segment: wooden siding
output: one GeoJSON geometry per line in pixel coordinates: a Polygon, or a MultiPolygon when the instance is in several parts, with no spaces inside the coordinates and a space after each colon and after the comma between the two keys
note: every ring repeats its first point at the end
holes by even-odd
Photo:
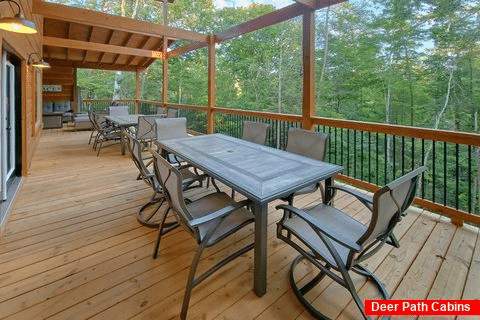
{"type": "MultiPolygon", "coordinates": [[[[32,0],[18,0],[17,2],[23,10],[26,19],[30,20],[36,23],[38,32],[37,34],[19,34],[7,31],[0,30],[0,49],[6,49],[9,53],[14,55],[21,60],[22,115],[22,175],[26,175],[32,159],[41,131],[41,122],[35,122],[35,69],[27,64],[30,54],[35,53],[42,54],[42,49],[43,19],[41,16],[32,14],[32,0]]],[[[18,12],[17,7],[10,3],[5,2],[0,5],[0,17],[12,16],[18,12]]],[[[32,58],[39,58],[36,55],[32,58]]],[[[0,58],[2,53],[0,50],[0,58]]]]}
{"type": "Polygon", "coordinates": [[[66,67],[53,67],[43,71],[43,84],[48,85],[62,85],[62,92],[43,92],[43,102],[66,101],[75,101],[74,94],[76,83],[76,68],[66,67]]]}
{"type": "MultiPolygon", "coordinates": [[[[26,179],[12,212],[6,231],[0,242],[0,319],[179,319],[179,313],[189,267],[196,245],[184,231],[178,229],[167,235],[162,241],[160,257],[155,260],[151,257],[156,231],[137,224],[134,212],[152,194],[147,186],[136,179],[136,169],[128,156],[121,156],[118,145],[105,148],[98,158],[87,144],[89,132],[71,132],[56,129],[45,131],[35,155],[30,174],[26,179]]],[[[438,216],[413,207],[395,231],[401,245],[398,250],[388,246],[366,263],[386,285],[393,298],[428,298],[479,299],[480,259],[480,237],[478,229],[470,226],[458,227],[438,216]]],[[[274,203],[269,206],[268,287],[265,297],[259,298],[252,291],[253,278],[252,269],[253,252],[247,253],[218,272],[194,289],[188,319],[313,319],[295,298],[288,281],[287,272],[296,252],[275,237],[275,223],[281,216],[274,203]]],[[[359,315],[347,292],[342,288],[325,279],[319,289],[312,294],[317,304],[337,319],[358,319],[359,315]]],[[[232,248],[252,238],[251,228],[204,253],[201,267],[218,260],[232,248]]],[[[334,206],[345,209],[361,221],[368,219],[368,212],[350,197],[339,195],[334,206]]],[[[362,299],[375,296],[375,290],[356,276],[362,299]]],[[[308,195],[295,199],[296,206],[304,206],[319,200],[317,195],[308,195]]],[[[206,194],[205,188],[189,192],[190,199],[206,194]]]]}

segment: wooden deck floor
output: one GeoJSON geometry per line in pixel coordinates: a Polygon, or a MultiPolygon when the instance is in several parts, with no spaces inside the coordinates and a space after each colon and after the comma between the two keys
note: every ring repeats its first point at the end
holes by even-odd
{"type": "MultiPolygon", "coordinates": [[[[89,132],[67,132],[59,130],[46,130],[34,158],[30,176],[26,178],[11,215],[4,235],[0,242],[0,319],[178,319],[187,274],[196,246],[184,231],[175,230],[163,239],[161,256],[154,261],[151,256],[156,231],[137,224],[134,212],[151,194],[144,182],[135,180],[136,169],[128,156],[120,156],[119,146],[105,147],[98,158],[87,144],[89,132]]],[[[478,229],[470,226],[458,228],[439,216],[414,208],[401,223],[396,232],[401,244],[399,249],[385,248],[368,262],[368,266],[386,285],[393,298],[425,298],[480,299],[480,238],[478,229]]],[[[287,273],[290,263],[297,254],[275,237],[275,223],[281,215],[270,205],[268,257],[268,292],[260,299],[253,294],[252,252],[246,254],[212,276],[193,291],[188,319],[312,319],[293,295],[288,282],[287,273]]],[[[345,290],[326,280],[312,298],[336,319],[359,319],[359,314],[345,290]]],[[[251,228],[220,247],[214,247],[205,253],[202,263],[206,265],[222,257],[235,245],[251,237],[251,228]]],[[[336,206],[346,209],[361,220],[367,219],[367,212],[349,197],[343,196],[336,199],[336,206]]],[[[356,278],[361,287],[360,294],[363,299],[374,294],[371,286],[356,278]]],[[[318,200],[314,195],[296,199],[296,206],[303,206],[318,200]]],[[[204,189],[190,192],[193,198],[205,193],[204,189]]]]}

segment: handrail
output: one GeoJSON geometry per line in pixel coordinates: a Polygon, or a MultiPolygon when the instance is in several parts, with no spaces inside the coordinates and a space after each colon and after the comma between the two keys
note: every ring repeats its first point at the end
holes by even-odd
{"type": "MultiPolygon", "coordinates": [[[[366,131],[374,133],[390,134],[400,136],[453,143],[458,144],[480,147],[480,134],[474,133],[450,131],[446,130],[412,127],[400,125],[366,122],[328,118],[314,116],[312,119],[313,124],[318,125],[357,130],[366,131]]],[[[284,114],[225,108],[216,107],[212,109],[214,113],[221,113],[257,117],[265,119],[296,122],[302,123],[302,116],[298,115],[284,114]]],[[[189,109],[203,111],[208,111],[207,106],[200,106],[170,103],[165,103],[167,107],[182,109],[189,109]]],[[[129,99],[120,99],[116,102],[133,102],[148,103],[156,105],[163,106],[162,102],[157,101],[129,99]]],[[[111,102],[111,100],[105,99],[83,99],[83,102],[111,102]]]]}
{"type": "Polygon", "coordinates": [[[459,144],[476,146],[480,146],[480,134],[445,130],[412,127],[400,125],[376,123],[364,122],[349,120],[334,119],[318,117],[313,117],[312,120],[314,124],[333,127],[366,131],[374,133],[390,134],[400,136],[430,140],[455,143],[459,144]]]}

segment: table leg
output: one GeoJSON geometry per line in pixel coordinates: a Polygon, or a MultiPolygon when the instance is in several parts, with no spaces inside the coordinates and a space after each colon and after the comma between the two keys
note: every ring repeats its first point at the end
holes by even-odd
{"type": "Polygon", "coordinates": [[[325,205],[326,204],[330,203],[331,200],[333,196],[333,193],[331,189],[329,188],[332,184],[332,177],[325,179],[325,189],[324,191],[325,193],[323,201],[325,205]]]}
{"type": "Polygon", "coordinates": [[[120,143],[121,145],[121,154],[124,155],[125,155],[125,149],[126,149],[125,147],[126,143],[124,135],[126,131],[126,129],[125,127],[121,127],[120,143]]]}
{"type": "Polygon", "coordinates": [[[254,291],[257,296],[262,297],[266,292],[267,263],[267,214],[268,208],[267,204],[254,202],[253,207],[253,212],[255,216],[255,237],[254,260],[254,291]]]}

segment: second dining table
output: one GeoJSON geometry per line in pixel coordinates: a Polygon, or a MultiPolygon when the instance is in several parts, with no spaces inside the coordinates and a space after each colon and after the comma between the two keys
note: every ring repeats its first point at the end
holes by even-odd
{"type": "Polygon", "coordinates": [[[341,166],[313,159],[221,134],[211,134],[192,137],[166,140],[154,142],[162,149],[177,155],[189,163],[253,201],[252,207],[255,218],[254,278],[254,292],[259,296],[263,296],[266,292],[267,258],[267,245],[268,203],[274,200],[279,199],[314,183],[324,180],[326,184],[324,202],[328,202],[332,195],[327,187],[331,184],[334,176],[343,170],[341,166]]]}

